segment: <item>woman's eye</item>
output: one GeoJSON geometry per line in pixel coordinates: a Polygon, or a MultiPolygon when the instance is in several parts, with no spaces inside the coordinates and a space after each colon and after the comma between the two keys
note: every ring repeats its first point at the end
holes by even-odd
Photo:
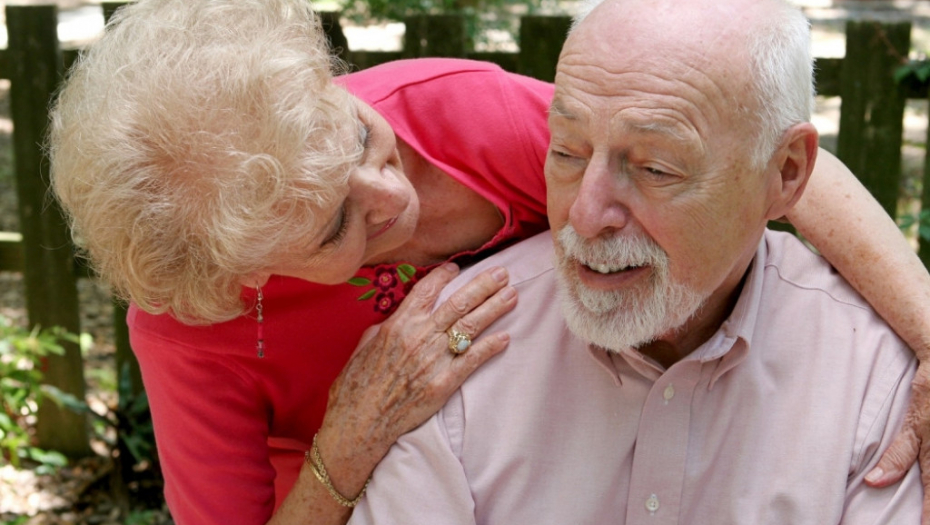
{"type": "Polygon", "coordinates": [[[364,123],[360,123],[359,130],[359,142],[363,148],[363,149],[367,150],[370,145],[372,132],[370,127],[364,123]]]}
{"type": "Polygon", "coordinates": [[[344,238],[348,228],[348,220],[345,205],[343,205],[340,211],[337,230],[324,241],[323,245],[334,245],[339,243],[344,238]]]}

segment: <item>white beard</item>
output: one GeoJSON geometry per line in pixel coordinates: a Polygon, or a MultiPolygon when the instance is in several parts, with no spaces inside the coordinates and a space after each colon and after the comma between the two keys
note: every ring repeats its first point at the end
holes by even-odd
{"type": "Polygon", "coordinates": [[[556,261],[562,311],[570,331],[585,341],[615,352],[645,344],[684,325],[699,309],[707,298],[686,285],[674,282],[670,277],[668,256],[652,239],[617,237],[588,241],[577,234],[569,224],[559,232],[557,240],[561,248],[556,261]],[[577,272],[577,263],[595,267],[602,265],[625,267],[648,266],[653,272],[647,284],[629,290],[609,291],[590,289],[582,283],[577,272]]]}

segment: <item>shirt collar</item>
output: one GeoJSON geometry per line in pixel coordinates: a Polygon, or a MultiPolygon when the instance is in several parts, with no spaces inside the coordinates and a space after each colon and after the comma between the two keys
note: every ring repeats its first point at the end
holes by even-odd
{"type": "MultiPolygon", "coordinates": [[[[748,353],[762,298],[764,268],[767,257],[767,247],[764,236],[759,243],[756,254],[750,266],[738,300],[732,312],[712,337],[680,362],[697,361],[703,364],[717,361],[717,365],[711,377],[708,389],[712,388],[719,378],[742,362],[748,353]]],[[[595,360],[613,377],[622,385],[622,379],[615,360],[623,359],[638,373],[654,382],[667,371],[656,362],[631,348],[625,349],[617,353],[608,351],[594,345],[588,345],[589,351],[595,360]]]]}

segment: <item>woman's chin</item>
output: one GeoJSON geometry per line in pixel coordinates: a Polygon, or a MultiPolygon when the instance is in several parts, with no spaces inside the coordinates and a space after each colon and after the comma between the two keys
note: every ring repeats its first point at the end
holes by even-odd
{"type": "Polygon", "coordinates": [[[404,256],[405,251],[402,245],[389,250],[382,251],[366,260],[363,266],[375,266],[380,264],[384,264],[406,260],[404,256]]]}
{"type": "Polygon", "coordinates": [[[375,253],[367,258],[365,262],[366,266],[403,261],[409,262],[411,254],[409,248],[415,233],[415,220],[405,220],[402,216],[391,228],[368,245],[374,249],[375,253]]]}

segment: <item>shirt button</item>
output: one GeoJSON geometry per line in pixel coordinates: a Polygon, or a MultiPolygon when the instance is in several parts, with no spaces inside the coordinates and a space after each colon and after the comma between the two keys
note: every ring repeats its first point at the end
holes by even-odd
{"type": "Polygon", "coordinates": [[[675,395],[675,390],[673,385],[669,384],[666,388],[663,393],[663,397],[665,401],[665,404],[672,400],[675,395]]]}
{"type": "Polygon", "coordinates": [[[645,507],[650,513],[654,513],[658,510],[660,505],[657,497],[654,493],[646,500],[645,507]]]}

